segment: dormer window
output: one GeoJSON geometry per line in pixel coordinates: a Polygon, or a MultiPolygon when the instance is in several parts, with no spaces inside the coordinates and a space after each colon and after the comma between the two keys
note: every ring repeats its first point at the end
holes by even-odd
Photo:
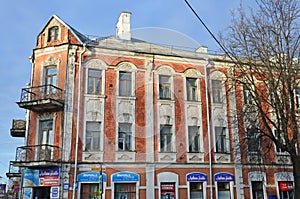
{"type": "Polygon", "coordinates": [[[55,27],[50,28],[48,34],[48,42],[55,41],[59,40],[58,39],[59,34],[59,30],[58,26],[53,26],[55,27]]]}

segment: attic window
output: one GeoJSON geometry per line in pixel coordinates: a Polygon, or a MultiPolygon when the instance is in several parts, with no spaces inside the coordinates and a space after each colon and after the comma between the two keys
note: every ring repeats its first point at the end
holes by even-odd
{"type": "Polygon", "coordinates": [[[55,27],[50,28],[48,34],[48,42],[54,41],[58,40],[59,33],[59,29],[58,26],[53,26],[55,27]]]}

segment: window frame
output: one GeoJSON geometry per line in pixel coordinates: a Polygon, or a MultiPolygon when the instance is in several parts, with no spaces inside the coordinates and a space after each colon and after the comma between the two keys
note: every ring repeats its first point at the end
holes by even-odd
{"type": "Polygon", "coordinates": [[[186,100],[189,101],[198,101],[199,96],[198,93],[198,78],[188,77],[186,77],[186,100]],[[190,81],[194,81],[192,85],[190,81]]]}
{"type": "Polygon", "coordinates": [[[224,96],[223,89],[223,81],[218,79],[212,79],[211,82],[211,87],[212,99],[212,103],[214,103],[218,104],[223,103],[223,94],[224,96]]]}
{"type": "Polygon", "coordinates": [[[91,152],[100,151],[101,133],[101,122],[89,121],[86,122],[85,133],[85,146],[84,151],[86,151],[91,152]],[[89,125],[88,124],[94,125],[93,124],[98,126],[99,127],[98,131],[97,129],[89,129],[89,125]],[[88,140],[87,142],[88,137],[91,138],[90,144],[92,146],[88,148],[87,146],[88,140]],[[94,142],[95,140],[97,144],[98,142],[98,146],[96,147],[94,146],[95,142],[94,142]],[[90,136],[87,135],[90,134],[90,136]]]}
{"type": "Polygon", "coordinates": [[[102,75],[103,71],[99,69],[92,68],[88,68],[87,75],[87,94],[96,95],[101,95],[102,93],[102,87],[103,79],[102,75]],[[90,72],[99,72],[99,76],[91,75],[90,72]],[[91,87],[89,86],[92,85],[91,87]],[[97,88],[98,87],[100,88],[97,88]]]}
{"type": "Polygon", "coordinates": [[[119,71],[119,75],[118,73],[119,79],[119,86],[118,93],[119,91],[119,96],[125,97],[129,97],[132,96],[133,85],[133,81],[132,72],[128,71],[119,71]],[[122,78],[122,74],[126,75],[124,77],[126,78],[122,78]]]}
{"type": "Polygon", "coordinates": [[[48,29],[48,35],[47,42],[51,42],[58,41],[59,39],[59,28],[58,26],[54,26],[48,29]]]}
{"type": "Polygon", "coordinates": [[[248,152],[251,154],[261,154],[262,152],[262,139],[259,128],[254,126],[250,127],[249,126],[246,130],[247,144],[248,152]],[[254,145],[258,144],[257,145],[257,146],[254,145]],[[254,146],[256,147],[253,147],[254,146]]]}
{"type": "Polygon", "coordinates": [[[229,145],[228,141],[227,128],[223,126],[216,126],[214,127],[215,135],[215,152],[218,153],[228,153],[228,145],[229,145]],[[222,129],[221,134],[220,134],[218,130],[221,129],[222,129]],[[220,146],[219,141],[221,141],[221,147],[218,146],[220,146]],[[222,139],[219,139],[220,138],[222,139]]]}
{"type": "Polygon", "coordinates": [[[172,79],[170,75],[164,75],[160,74],[158,75],[159,85],[159,99],[167,100],[171,100],[172,96],[172,84],[171,79],[172,79]],[[168,78],[167,81],[163,81],[162,83],[163,78],[168,78]]]}
{"type": "Polygon", "coordinates": [[[173,152],[173,138],[172,125],[161,124],[160,127],[159,131],[160,133],[159,138],[160,136],[160,143],[159,141],[160,147],[160,152],[173,152]],[[164,130],[169,130],[166,132],[161,132],[164,130]]]}
{"type": "Polygon", "coordinates": [[[130,123],[119,122],[118,125],[118,142],[118,146],[117,147],[118,151],[132,151],[133,149],[133,125],[134,124],[130,123]],[[120,143],[122,144],[122,147],[119,146],[121,146],[120,143]],[[122,142],[119,141],[123,140],[122,141],[122,142]],[[125,129],[127,130],[124,130],[125,129]]]}
{"type": "Polygon", "coordinates": [[[191,153],[196,153],[201,151],[201,140],[200,127],[198,126],[188,126],[188,152],[191,153]],[[196,131],[192,131],[191,133],[192,128],[196,128],[196,131]],[[195,137],[198,136],[197,140],[195,140],[195,137]],[[196,145],[197,142],[198,146],[199,147],[193,146],[196,145]],[[191,145],[193,148],[195,149],[191,149],[191,145]],[[192,134],[194,135],[191,135],[192,134]]]}

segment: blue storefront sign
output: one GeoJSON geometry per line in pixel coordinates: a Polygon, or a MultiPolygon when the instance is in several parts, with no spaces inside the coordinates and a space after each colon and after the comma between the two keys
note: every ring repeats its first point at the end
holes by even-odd
{"type": "MultiPolygon", "coordinates": [[[[78,182],[99,182],[100,178],[100,173],[98,172],[85,172],[78,175],[78,182]]],[[[103,181],[104,182],[106,182],[106,174],[103,173],[102,175],[103,181]]]]}
{"type": "Polygon", "coordinates": [[[39,170],[24,170],[23,173],[23,180],[24,178],[23,185],[25,187],[29,187],[38,186],[39,180],[39,170]]]}
{"type": "Polygon", "coordinates": [[[139,175],[135,173],[131,172],[119,172],[112,175],[112,181],[117,182],[121,182],[128,181],[135,182],[139,181],[139,175]]]}
{"type": "Polygon", "coordinates": [[[219,173],[215,174],[214,180],[217,182],[227,182],[234,181],[234,176],[232,174],[223,172],[224,173],[219,173]]]}
{"type": "Polygon", "coordinates": [[[189,182],[202,182],[207,181],[207,176],[204,174],[199,172],[195,172],[193,173],[189,173],[186,177],[186,181],[189,182]]]}

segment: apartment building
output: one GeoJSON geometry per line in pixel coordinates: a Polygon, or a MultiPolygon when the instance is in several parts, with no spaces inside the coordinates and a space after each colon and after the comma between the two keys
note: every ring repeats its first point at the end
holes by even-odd
{"type": "Polygon", "coordinates": [[[31,57],[32,67],[30,85],[22,89],[19,107],[27,110],[26,124],[23,124],[21,136],[18,131],[12,131],[12,135],[25,137],[26,145],[18,147],[16,151],[16,159],[10,164],[20,168],[20,197],[25,199],[56,198],[103,198],[126,199],[139,198],[158,199],[229,198],[233,199],[284,198],[292,198],[293,182],[292,166],[288,155],[276,150],[273,145],[269,154],[264,154],[263,144],[267,140],[258,140],[256,136],[246,137],[245,130],[237,124],[237,109],[245,102],[246,90],[235,91],[229,90],[229,83],[226,77],[233,63],[223,55],[209,54],[204,46],[192,52],[176,49],[139,40],[131,37],[130,26],[131,12],[121,12],[116,27],[116,35],[102,38],[89,38],[77,31],[57,16],[52,16],[37,37],[36,46],[31,57]]]}

